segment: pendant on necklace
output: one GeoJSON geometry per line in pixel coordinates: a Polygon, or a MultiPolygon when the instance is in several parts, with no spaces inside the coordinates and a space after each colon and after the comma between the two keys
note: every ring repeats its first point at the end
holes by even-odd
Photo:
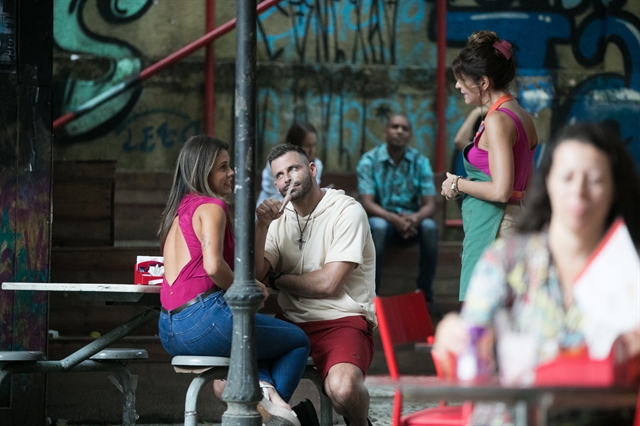
{"type": "Polygon", "coordinates": [[[302,244],[307,241],[303,240],[303,233],[300,233],[300,237],[297,241],[299,244],[299,249],[302,250],[302,244]]]}

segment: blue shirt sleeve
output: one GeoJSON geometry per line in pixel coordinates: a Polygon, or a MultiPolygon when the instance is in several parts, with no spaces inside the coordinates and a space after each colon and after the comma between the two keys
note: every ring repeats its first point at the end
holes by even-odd
{"type": "Polygon", "coordinates": [[[429,160],[424,156],[420,156],[418,161],[419,177],[419,185],[420,197],[427,196],[435,196],[436,192],[434,184],[434,178],[432,170],[430,164],[429,160]]]}
{"type": "Polygon", "coordinates": [[[358,191],[360,195],[366,194],[371,195],[375,195],[375,187],[373,175],[373,168],[372,159],[369,155],[365,154],[360,160],[357,166],[358,191]]]}

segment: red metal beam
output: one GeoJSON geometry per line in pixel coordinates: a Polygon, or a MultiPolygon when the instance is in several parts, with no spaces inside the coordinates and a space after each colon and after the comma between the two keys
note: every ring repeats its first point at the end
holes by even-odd
{"type": "MultiPolygon", "coordinates": [[[[236,25],[236,20],[235,18],[224,24],[200,38],[143,70],[138,74],[130,76],[128,79],[104,92],[81,105],[76,111],[65,114],[54,121],[53,126],[53,132],[57,131],[63,128],[69,123],[94,109],[98,106],[133,86],[141,83],[152,76],[179,61],[205,45],[235,29],[236,25]]],[[[256,10],[258,15],[278,3],[282,0],[265,0],[257,6],[256,10]]]]}
{"type": "MultiPolygon", "coordinates": [[[[206,134],[213,136],[215,128],[215,95],[214,91],[215,77],[215,64],[214,43],[213,41],[206,45],[205,56],[205,90],[204,113],[204,128],[206,134]]],[[[215,25],[215,0],[206,0],[206,10],[205,33],[213,32],[215,25]]]]}
{"type": "Polygon", "coordinates": [[[445,166],[446,152],[446,53],[446,0],[438,0],[437,5],[437,61],[436,78],[437,82],[436,103],[436,111],[437,127],[435,153],[435,168],[437,173],[444,173],[446,170],[445,166]]]}

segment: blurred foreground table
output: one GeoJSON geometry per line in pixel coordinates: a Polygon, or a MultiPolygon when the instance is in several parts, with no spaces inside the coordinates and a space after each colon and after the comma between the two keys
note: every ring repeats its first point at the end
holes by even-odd
{"type": "Polygon", "coordinates": [[[387,376],[368,376],[366,380],[367,387],[374,388],[388,388],[401,390],[404,394],[414,399],[427,400],[436,402],[443,399],[449,402],[461,402],[466,401],[503,402],[515,407],[515,413],[514,424],[521,426],[532,425],[546,425],[548,408],[610,408],[631,407],[635,406],[638,400],[638,386],[624,386],[602,387],[570,386],[554,387],[549,386],[511,387],[505,387],[496,382],[474,383],[464,383],[442,380],[434,376],[405,376],[398,380],[394,380],[387,376]]]}

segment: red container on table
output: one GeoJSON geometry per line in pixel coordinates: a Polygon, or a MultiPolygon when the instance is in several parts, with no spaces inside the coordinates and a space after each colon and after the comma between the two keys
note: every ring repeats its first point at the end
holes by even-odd
{"type": "Polygon", "coordinates": [[[601,386],[605,387],[617,385],[630,385],[640,383],[640,354],[630,358],[626,354],[624,346],[619,339],[614,345],[608,357],[602,360],[595,360],[590,358],[586,350],[577,355],[561,355],[552,361],[539,365],[536,370],[535,386],[601,386]]]}
{"type": "Polygon", "coordinates": [[[138,256],[134,270],[134,284],[147,285],[158,285],[162,283],[164,272],[163,256],[138,256]]]}

